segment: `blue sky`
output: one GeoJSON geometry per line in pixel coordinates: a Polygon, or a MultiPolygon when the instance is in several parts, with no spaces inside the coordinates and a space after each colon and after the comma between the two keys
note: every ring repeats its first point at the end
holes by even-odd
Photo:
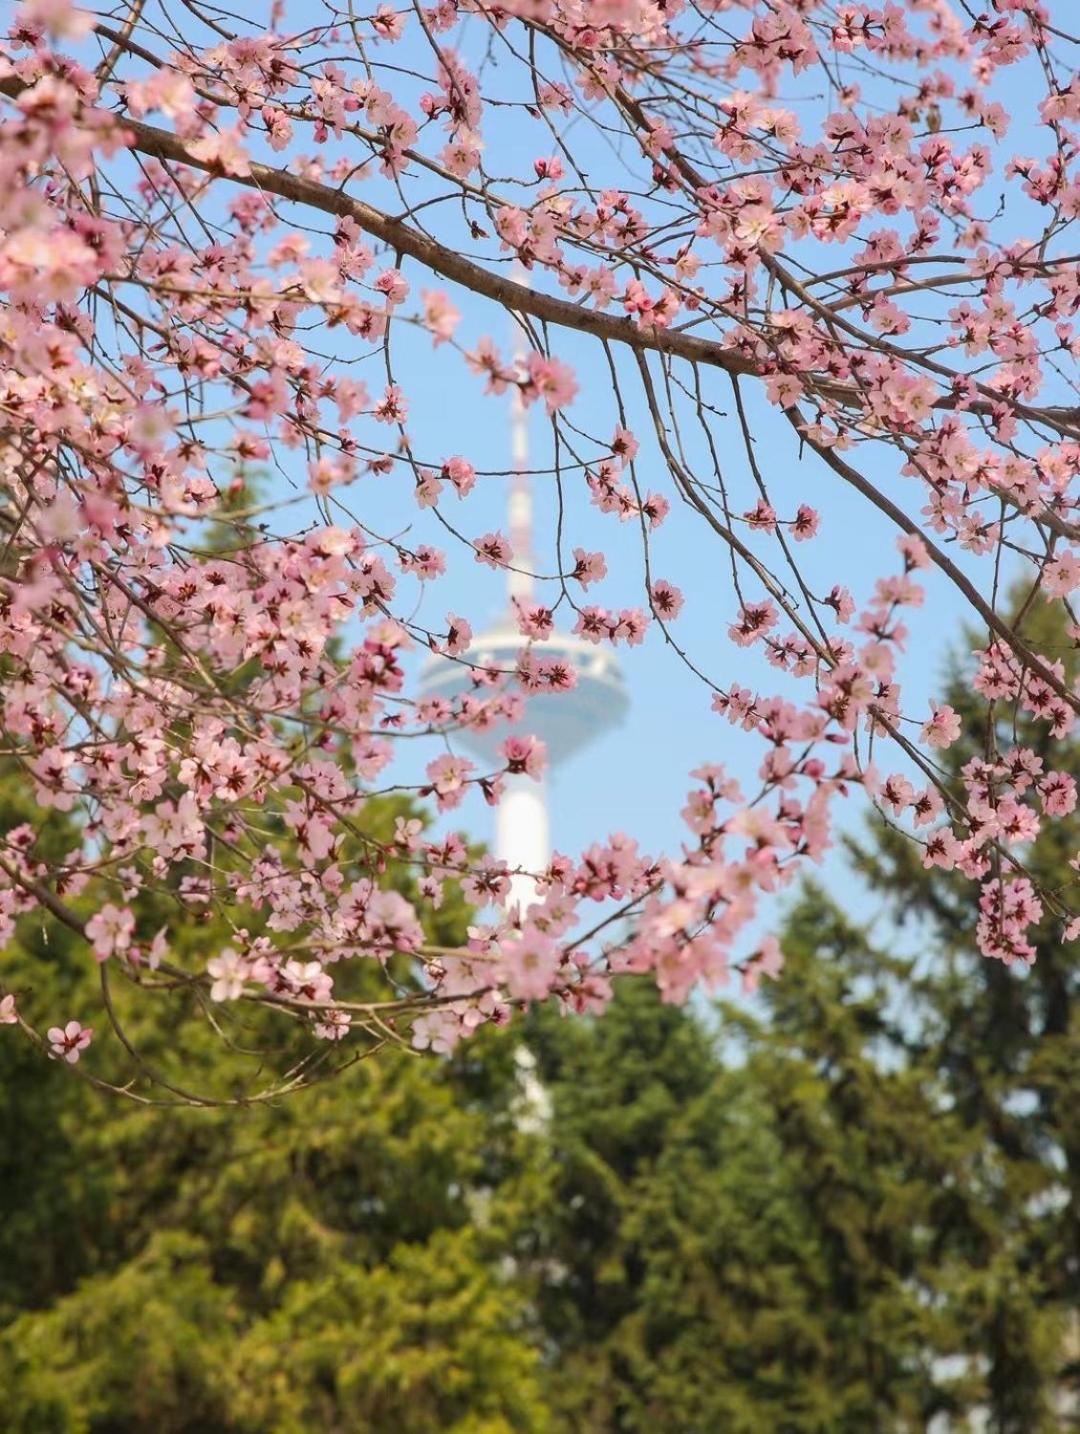
{"type": "MultiPolygon", "coordinates": [[[[616,829],[628,831],[650,852],[674,851],[687,834],[678,815],[691,768],[703,762],[723,762],[751,788],[761,747],[710,710],[710,692],[667,647],[656,624],[641,648],[620,650],[631,706],[625,722],[554,774],[550,787],[553,840],[559,849],[573,853],[592,840],[616,829]]],[[[775,507],[791,516],[801,500],[813,503],[822,513],[822,535],[799,551],[809,571],[820,575],[817,591],[843,581],[859,599],[868,596],[878,575],[898,568],[892,526],[812,458],[800,461],[796,444],[775,413],[753,402],[758,463],[769,476],[775,507]]],[[[785,681],[754,652],[732,646],[725,633],[737,607],[722,545],[697,515],[677,506],[651,542],[652,570],[683,588],[687,604],[671,630],[692,660],[718,681],[805,695],[805,684],[785,681]]],[[[414,377],[426,357],[419,344],[412,386],[437,393],[440,416],[412,425],[422,451],[468,453],[479,466],[508,464],[509,402],[479,398],[477,381],[429,352],[423,380],[414,377]]],[[[579,475],[567,483],[568,525],[573,543],[604,550],[610,579],[589,594],[614,605],[639,603],[643,569],[639,530],[589,507],[579,475]]],[[[957,637],[962,608],[945,585],[930,578],[926,605],[908,615],[907,710],[923,717],[949,640],[957,637]]],[[[447,606],[468,615],[475,625],[495,619],[505,605],[505,578],[472,562],[466,553],[425,595],[418,617],[434,626],[447,606]]],[[[472,498],[449,514],[470,537],[505,524],[508,479],[480,480],[472,498]]],[[[536,556],[541,569],[552,570],[554,546],[550,475],[533,478],[537,512],[536,556]]],[[[638,481],[671,491],[640,409],[634,409],[633,425],[644,443],[638,481]]],[[[734,488],[748,494],[746,467],[731,417],[718,423],[717,437],[729,454],[734,488]]],[[[551,446],[546,420],[534,411],[532,418],[532,462],[539,468],[551,446]]],[[[489,826],[490,814],[478,798],[461,809],[461,821],[477,834],[489,826]]],[[[364,499],[367,515],[378,509],[380,479],[371,479],[364,499]]],[[[588,385],[569,416],[591,401],[588,385]]]]}
{"type": "MultiPolygon", "coordinates": [[[[609,831],[629,831],[649,853],[676,852],[687,834],[678,814],[693,766],[720,761],[752,788],[761,748],[710,710],[710,694],[666,646],[655,624],[642,648],[621,652],[631,704],[626,722],[554,774],[550,786],[553,844],[570,855],[609,831]]],[[[771,500],[781,516],[792,517],[800,502],[809,502],[823,514],[820,538],[797,549],[813,589],[820,593],[840,581],[862,605],[879,575],[896,571],[895,528],[812,457],[804,457],[781,416],[751,383],[745,389],[759,466],[768,478],[771,500]]],[[[753,651],[737,650],[725,636],[736,609],[726,551],[698,516],[677,505],[651,545],[652,571],[683,588],[687,606],[671,630],[693,660],[721,684],[733,681],[768,694],[780,690],[806,701],[809,685],[784,680],[753,651]]],[[[465,454],[480,470],[509,468],[509,400],[482,397],[482,385],[448,346],[434,351],[428,337],[401,324],[393,341],[395,369],[411,399],[410,433],[418,458],[436,464],[453,453],[465,454]]],[[[435,628],[449,609],[466,615],[478,630],[505,606],[505,580],[457,549],[431,516],[402,502],[400,469],[398,475],[362,479],[341,495],[372,529],[400,534],[403,521],[410,524],[410,538],[449,549],[450,573],[424,591],[414,616],[435,628]]],[[[935,571],[925,576],[926,603],[905,615],[911,633],[900,673],[911,731],[925,718],[950,647],[959,647],[967,606],[935,571]]],[[[605,551],[610,579],[587,596],[610,606],[641,604],[643,571],[639,530],[591,508],[579,473],[564,480],[564,554],[577,545],[605,551]]],[[[573,334],[551,333],[551,349],[576,367],[582,390],[568,417],[602,440],[610,436],[615,418],[602,350],[573,334]]],[[[555,503],[550,426],[541,410],[529,413],[536,514],[535,552],[541,571],[554,570],[555,503]]],[[[712,424],[737,511],[753,506],[756,495],[733,415],[732,394],[722,374],[704,374],[707,397],[727,414],[712,424]]],[[[457,340],[467,348],[486,334],[508,353],[512,345],[512,320],[498,309],[405,263],[415,299],[424,287],[446,287],[463,316],[457,340]]],[[[999,147],[985,131],[960,137],[960,142],[989,142],[999,165],[1014,151],[1044,152],[1034,105],[1038,97],[1020,67],[1006,76],[1001,94],[1015,117],[1013,132],[999,147]]],[[[507,477],[482,477],[466,503],[444,503],[445,516],[468,538],[506,525],[507,477]]],[[[487,128],[485,161],[493,173],[524,172],[523,154],[542,154],[535,127],[502,110],[499,126],[487,128]]],[[[630,425],[642,441],[638,480],[673,497],[628,355],[619,356],[630,425]]],[[[868,450],[862,466],[914,515],[924,501],[921,486],[896,474],[891,454],[868,450]]],[[[491,832],[491,814],[477,795],[441,822],[483,837],[491,832]]],[[[397,781],[419,781],[432,749],[408,742],[393,775],[397,781]]],[[[596,184],[606,183],[611,157],[583,137],[582,159],[596,184]]],[[[1014,202],[1003,222],[1018,236],[1033,216],[1014,202]]],[[[381,382],[381,356],[358,366],[375,391],[381,382]]],[[[858,799],[835,808],[843,823],[857,822],[863,809],[858,799]]],[[[952,549],[949,555],[982,584],[987,573],[952,549]]],[[[998,193],[992,184],[981,195],[979,211],[991,211],[998,193]]],[[[407,48],[394,53],[429,68],[429,58],[407,48]]],[[[692,461],[705,462],[704,444],[688,440],[692,461]]],[[[824,264],[836,267],[838,251],[822,249],[824,264]]],[[[905,765],[878,751],[886,771],[905,765]]],[[[835,880],[839,865],[830,859],[827,872],[835,880]]]]}
{"type": "MultiPolygon", "coordinates": [[[[655,625],[642,649],[623,650],[623,669],[632,704],[625,723],[555,774],[550,786],[553,844],[571,854],[615,829],[631,833],[649,853],[676,852],[687,834],[678,815],[693,766],[720,761],[752,788],[761,748],[710,710],[710,693],[668,649],[655,625]]],[[[821,536],[798,550],[815,592],[843,582],[861,605],[879,574],[897,571],[894,528],[812,457],[802,456],[786,423],[751,384],[745,388],[758,459],[780,517],[792,518],[800,502],[809,502],[823,514],[821,536]]],[[[675,582],[686,595],[686,608],[671,630],[694,661],[718,681],[807,700],[810,686],[783,680],[753,651],[737,650],[725,636],[736,609],[725,549],[700,518],[675,503],[667,523],[652,539],[653,573],[675,582]]],[[[436,466],[453,453],[464,454],[480,469],[509,469],[509,400],[482,397],[482,385],[450,347],[433,349],[428,335],[397,322],[393,342],[394,366],[411,402],[410,433],[417,458],[436,466]]],[[[449,549],[449,573],[419,596],[415,618],[440,629],[447,610],[465,614],[478,629],[504,608],[505,578],[478,565],[411,501],[408,469],[400,467],[387,477],[361,477],[340,496],[368,528],[449,549]]],[[[639,529],[593,509],[579,473],[564,480],[565,554],[576,545],[604,550],[611,576],[588,597],[613,607],[643,604],[643,569],[639,529]]],[[[905,713],[921,723],[951,644],[958,644],[965,609],[945,581],[930,575],[925,606],[907,613],[910,636],[901,672],[905,713]]],[[[602,441],[610,437],[616,417],[601,349],[573,334],[551,333],[552,350],[576,367],[582,390],[567,417],[602,441]]],[[[504,108],[485,130],[485,160],[492,174],[527,173],[532,158],[552,152],[538,125],[504,108]]],[[[706,396],[722,411],[712,425],[736,512],[751,507],[757,498],[732,412],[732,394],[722,374],[705,374],[706,396]]],[[[413,292],[403,312],[414,312],[421,289],[446,286],[463,316],[457,340],[468,348],[486,334],[509,353],[512,324],[505,313],[407,263],[402,266],[413,292]]],[[[535,408],[529,415],[538,531],[533,545],[542,571],[554,569],[554,491],[551,428],[535,408]]],[[[445,514],[468,539],[506,525],[507,477],[481,477],[468,501],[444,503],[445,514]]],[[[1006,75],[1000,95],[1016,118],[1013,133],[996,151],[999,163],[1016,150],[1043,153],[1034,106],[1038,97],[1022,66],[1006,75]]],[[[637,479],[673,498],[628,355],[619,358],[631,425],[642,442],[637,479]]],[[[385,378],[381,352],[367,353],[340,328],[314,336],[331,369],[345,365],[377,394],[385,378]]],[[[578,155],[598,187],[622,178],[613,156],[576,124],[572,132],[578,155]]],[[[914,480],[897,477],[890,457],[867,458],[867,472],[915,514],[924,499],[914,480]]],[[[279,451],[270,497],[305,490],[304,454],[279,451]]],[[[423,179],[407,179],[401,197],[382,179],[357,186],[358,195],[393,210],[425,190],[423,179]]],[[[390,780],[417,783],[434,748],[407,742],[390,780]]],[[[479,837],[491,833],[491,813],[476,796],[449,819],[479,837]]],[[[378,58],[431,72],[431,55],[415,37],[378,58]]],[[[1004,222],[1016,236],[1034,225],[1024,205],[1011,203],[1004,222]]],[[[519,97],[511,69],[493,69],[489,92],[519,97]]],[[[806,119],[817,102],[797,81],[794,107],[806,119]]],[[[280,530],[316,517],[310,502],[274,526],[280,530]]],[[[440,208],[433,222],[442,238],[455,235],[455,221],[440,208]]],[[[393,430],[365,427],[363,441],[394,443],[393,430]]],[[[705,444],[688,435],[690,465],[705,463],[705,444]]],[[[232,186],[218,185],[206,203],[208,213],[230,196],[232,186]]],[[[998,190],[990,184],[981,197],[979,210],[992,211],[998,190]]],[[[426,86],[406,80],[403,102],[426,86]]],[[[314,231],[311,252],[325,252],[328,243],[314,231]]],[[[588,458],[599,457],[595,444],[581,442],[588,458]]],[[[835,268],[840,255],[830,248],[824,262],[835,268]]],[[[995,143],[984,132],[967,139],[995,143]]]]}

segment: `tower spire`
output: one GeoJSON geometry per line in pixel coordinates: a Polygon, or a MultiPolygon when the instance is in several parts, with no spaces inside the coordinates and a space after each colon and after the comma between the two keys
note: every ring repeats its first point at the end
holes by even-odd
{"type": "MultiPolygon", "coordinates": [[[[530,692],[524,715],[515,723],[545,741],[552,770],[620,721],[629,704],[615,655],[557,630],[537,646],[545,658],[561,660],[578,674],[573,692],[530,692]]],[[[511,610],[502,614],[491,629],[474,637],[468,658],[479,667],[513,672],[520,658],[523,639],[511,605],[529,601],[534,593],[536,565],[533,553],[533,515],[527,415],[516,384],[511,397],[508,523],[514,570],[508,571],[508,594],[511,610]]],[[[520,773],[507,774],[495,817],[494,852],[513,873],[509,901],[523,913],[537,901],[536,882],[531,874],[543,871],[551,861],[547,784],[520,773]]],[[[421,685],[426,695],[452,698],[473,690],[464,665],[433,654],[422,670],[421,685]]],[[[488,768],[497,766],[507,725],[499,723],[483,728],[465,727],[460,734],[461,744],[478,754],[488,768]]],[[[512,354],[523,365],[529,352],[524,319],[515,320],[512,354]]],[[[515,274],[517,283],[528,282],[520,267],[515,274]]]]}
{"type": "MultiPolygon", "coordinates": [[[[532,539],[532,498],[529,473],[528,420],[520,391],[515,385],[511,399],[511,447],[512,475],[510,488],[508,522],[511,548],[513,553],[513,566],[508,572],[508,594],[511,604],[516,599],[522,602],[530,601],[534,591],[532,539]]],[[[513,356],[522,366],[527,356],[528,348],[523,322],[520,318],[515,325],[513,356]]],[[[527,284],[526,272],[517,265],[514,276],[516,283],[527,284]]]]}
{"type": "MultiPolygon", "coordinates": [[[[540,871],[550,860],[550,846],[546,781],[543,777],[538,781],[521,775],[509,777],[496,814],[495,852],[513,868],[525,868],[511,878],[511,900],[523,913],[536,899],[535,879],[523,873],[540,871]]],[[[508,570],[508,598],[512,610],[514,602],[530,602],[534,590],[532,538],[533,511],[529,467],[528,420],[520,389],[516,386],[512,389],[510,429],[512,474],[509,498],[508,526],[514,565],[508,570]]],[[[519,316],[514,327],[513,357],[523,369],[529,349],[523,318],[519,316]]],[[[515,265],[515,282],[525,285],[529,281],[521,265],[515,265]]]]}

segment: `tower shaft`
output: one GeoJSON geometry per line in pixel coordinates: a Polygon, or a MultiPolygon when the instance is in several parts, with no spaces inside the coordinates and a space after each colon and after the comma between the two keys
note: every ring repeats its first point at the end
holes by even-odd
{"type": "Polygon", "coordinates": [[[511,877],[511,905],[516,904],[523,913],[536,899],[536,884],[533,877],[524,873],[542,871],[551,860],[546,782],[521,775],[507,778],[496,813],[495,853],[512,871],[522,867],[522,872],[511,877]]]}
{"type": "MultiPolygon", "coordinates": [[[[514,387],[511,399],[511,451],[512,473],[508,518],[510,542],[513,554],[513,566],[508,574],[508,592],[512,611],[515,598],[520,602],[531,601],[534,589],[532,540],[533,512],[529,468],[528,418],[520,390],[514,387]]],[[[514,357],[523,369],[527,356],[527,345],[523,318],[519,318],[515,328],[514,357]]],[[[516,273],[517,282],[528,282],[523,269],[516,273]]]]}

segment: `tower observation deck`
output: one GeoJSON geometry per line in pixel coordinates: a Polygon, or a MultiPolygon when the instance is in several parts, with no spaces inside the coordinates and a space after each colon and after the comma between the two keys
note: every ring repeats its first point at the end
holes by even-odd
{"type": "MultiPolygon", "coordinates": [[[[422,695],[452,699],[473,690],[470,674],[473,666],[512,672],[523,647],[545,660],[562,659],[576,672],[577,684],[570,692],[528,694],[523,717],[518,723],[501,722],[481,731],[463,728],[454,739],[491,769],[499,765],[498,747],[512,733],[533,733],[546,743],[550,775],[623,719],[629,703],[619,664],[612,650],[555,630],[548,639],[528,641],[520,635],[514,615],[514,601],[531,602],[535,585],[532,546],[533,514],[528,455],[528,421],[519,393],[512,394],[511,435],[512,461],[508,517],[513,566],[508,572],[507,606],[492,626],[475,637],[459,662],[434,655],[424,663],[419,677],[422,695]]],[[[548,782],[521,775],[508,776],[496,813],[494,854],[516,873],[511,879],[511,901],[524,910],[535,897],[535,883],[528,874],[545,868],[551,856],[548,782]]]]}

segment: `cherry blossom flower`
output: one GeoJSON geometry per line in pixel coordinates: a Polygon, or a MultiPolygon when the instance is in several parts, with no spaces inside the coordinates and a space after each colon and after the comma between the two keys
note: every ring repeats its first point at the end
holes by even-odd
{"type": "Polygon", "coordinates": [[[684,604],[683,594],[677,587],[663,579],[653,581],[650,590],[650,594],[653,610],[659,618],[670,621],[677,618],[684,604]]]}
{"type": "Polygon", "coordinates": [[[348,1035],[352,1020],[350,1013],[340,1010],[333,1009],[325,1012],[313,1027],[315,1034],[322,1039],[332,1041],[340,1041],[348,1035]]]}
{"type": "Polygon", "coordinates": [[[251,175],[251,164],[242,142],[242,134],[238,127],[215,134],[209,134],[189,145],[189,152],[193,157],[210,165],[219,167],[224,173],[237,177],[245,177],[251,175]]]}
{"type": "Polygon", "coordinates": [[[1050,772],[1039,784],[1039,791],[1045,814],[1050,817],[1063,817],[1069,815],[1077,808],[1077,787],[1075,779],[1067,772],[1050,772]]]}
{"type": "Polygon", "coordinates": [[[421,294],[425,324],[432,333],[435,347],[452,339],[461,317],[460,313],[443,290],[424,290],[421,294]]]}
{"type": "Polygon", "coordinates": [[[554,414],[557,410],[567,407],[573,402],[579,388],[572,369],[566,364],[557,359],[534,352],[528,356],[527,365],[528,381],[522,390],[525,401],[529,402],[534,398],[542,398],[549,414],[554,414]]]}
{"type": "Polygon", "coordinates": [[[372,69],[362,35],[389,55],[413,22],[382,2],[356,28],[308,29],[285,45],[260,16],[234,16],[235,37],[205,36],[183,7],[158,13],[154,66],[123,36],[93,75],[82,52],[94,15],[65,0],[25,0],[8,37],[0,285],[4,319],[2,504],[13,514],[0,590],[4,746],[25,770],[37,813],[73,813],[71,851],[44,862],[32,820],[4,834],[0,940],[11,940],[19,919],[61,902],[85,925],[87,957],[161,969],[181,921],[236,922],[233,946],[206,952],[214,1000],[278,997],[321,1039],[367,1038],[335,999],[334,963],[373,961],[393,1018],[418,1048],[444,1051],[528,1001],[554,999],[566,1013],[602,1012],[617,973],[645,975],[672,1001],[741,973],[748,988],[780,971],[774,941],[734,963],[738,940],[830,842],[840,802],[869,797],[935,866],[978,890],[977,944],[989,959],[1027,964],[1044,910],[1067,932],[1080,928],[1068,890],[1049,893],[1018,869],[1037,834],[1075,816],[1078,790],[1057,749],[1080,713],[1063,645],[1080,640],[1072,599],[1080,586],[1080,449],[1060,377],[1078,355],[1076,268],[1058,231],[1080,211],[1074,161],[1080,84],[1045,61],[1059,40],[1039,4],[1002,0],[992,24],[964,14],[957,0],[866,7],[753,0],[701,7],[622,0],[511,0],[493,9],[439,2],[423,11],[435,61],[414,75],[407,51],[372,69]],[[699,701],[742,730],[749,790],[697,757],[673,852],[643,852],[626,834],[596,834],[534,877],[537,903],[507,914],[509,871],[409,812],[384,844],[367,830],[366,806],[386,792],[452,811],[474,786],[489,805],[542,767],[542,746],[512,733],[590,677],[616,646],[629,671],[656,618],[658,652],[701,676],[699,701]],[[935,759],[961,737],[961,716],[936,698],[916,716],[911,609],[960,600],[990,637],[971,661],[970,698],[996,740],[955,774],[935,759]],[[536,564],[495,530],[472,542],[450,514],[505,492],[487,437],[504,429],[508,397],[533,411],[532,495],[555,552],[536,564]],[[385,884],[406,863],[426,912],[458,893],[500,909],[452,959],[429,950],[418,908],[385,884]],[[490,625],[452,586],[469,556],[513,581],[509,650],[472,641],[490,625]],[[1007,70],[1043,123],[1037,155],[988,144],[1008,131],[1007,70]],[[718,640],[684,652],[674,635],[686,589],[706,593],[718,640]],[[1022,553],[1041,619],[1020,622],[998,574],[1022,553]],[[489,39],[527,22],[546,45],[501,47],[498,74],[477,63],[489,39]],[[170,917],[150,942],[136,939],[133,909],[168,892],[170,917]],[[386,968],[398,953],[429,983],[404,997],[386,968]],[[507,334],[510,314],[527,348],[511,354],[482,333],[507,334]],[[550,641],[562,630],[589,647],[572,662],[550,641]],[[456,752],[457,742],[491,753],[480,770],[456,752]],[[420,372],[414,338],[438,351],[420,372]],[[1042,605],[1066,639],[1044,637],[1042,605]],[[459,378],[479,407],[458,408],[459,378]]]}
{"type": "Polygon", "coordinates": [[[554,940],[530,926],[523,930],[519,938],[508,941],[501,950],[501,976],[512,999],[525,1001],[542,1000],[549,994],[560,964],[559,950],[554,940]]]}
{"type": "Polygon", "coordinates": [[[454,456],[447,460],[442,466],[441,477],[452,484],[459,498],[465,498],[474,486],[476,474],[473,465],[461,456],[454,456]]]}
{"type": "Polygon", "coordinates": [[[440,810],[446,810],[459,805],[464,795],[465,786],[474,765],[467,759],[449,754],[445,754],[427,764],[426,773],[440,810]]]}
{"type": "Polygon", "coordinates": [[[606,575],[607,571],[605,559],[601,553],[593,552],[588,552],[581,548],[575,548],[573,554],[575,561],[575,566],[571,575],[586,589],[592,582],[602,580],[606,575]]]}
{"type": "Polygon", "coordinates": [[[1046,563],[1042,571],[1042,582],[1047,592],[1054,596],[1066,596],[1080,586],[1080,556],[1070,550],[1055,557],[1046,563]]]}
{"type": "Polygon", "coordinates": [[[921,739],[934,748],[946,748],[959,738],[962,726],[961,718],[949,704],[931,705],[932,714],[921,730],[921,739]]]}
{"type": "Polygon", "coordinates": [[[801,504],[798,510],[796,516],[791,525],[792,535],[796,541],[802,542],[817,536],[820,520],[818,512],[805,504],[801,504]]]}
{"type": "Polygon", "coordinates": [[[751,994],[756,990],[763,976],[776,981],[779,978],[784,965],[784,956],[777,940],[772,936],[766,936],[758,950],[743,966],[742,981],[744,993],[751,994]]]}
{"type": "Polygon", "coordinates": [[[547,760],[547,751],[545,743],[536,736],[512,736],[506,739],[501,746],[500,751],[507,763],[507,771],[512,774],[524,774],[538,780],[543,773],[547,760]]]}
{"type": "Polygon", "coordinates": [[[87,939],[91,942],[96,960],[103,962],[113,955],[123,955],[130,949],[135,923],[134,915],[127,907],[119,908],[108,902],[88,920],[85,927],[87,939]]]}
{"type": "Polygon", "coordinates": [[[217,1002],[239,999],[243,993],[245,983],[251,974],[249,962],[230,947],[226,947],[207,963],[207,970],[212,980],[210,991],[211,999],[217,1002]]]}
{"type": "Polygon", "coordinates": [[[743,604],[737,621],[728,628],[730,639],[738,646],[748,646],[760,640],[779,620],[777,609],[771,601],[743,604]]]}
{"type": "Polygon", "coordinates": [[[473,545],[477,562],[492,568],[506,567],[510,562],[512,554],[509,543],[501,533],[489,532],[474,540],[473,545]]]}
{"type": "Polygon", "coordinates": [[[472,640],[472,628],[466,619],[450,612],[447,616],[447,638],[441,649],[449,655],[459,655],[467,650],[472,640]]]}
{"type": "Polygon", "coordinates": [[[30,25],[40,25],[56,38],[72,40],[82,39],[92,30],[95,16],[93,12],[68,0],[22,0],[18,14],[21,22],[30,25]]]}
{"type": "Polygon", "coordinates": [[[53,1027],[48,1030],[47,1036],[52,1054],[70,1064],[74,1064],[78,1062],[83,1051],[89,1047],[93,1038],[93,1028],[84,1027],[76,1020],[71,1020],[63,1027],[53,1027]]]}

